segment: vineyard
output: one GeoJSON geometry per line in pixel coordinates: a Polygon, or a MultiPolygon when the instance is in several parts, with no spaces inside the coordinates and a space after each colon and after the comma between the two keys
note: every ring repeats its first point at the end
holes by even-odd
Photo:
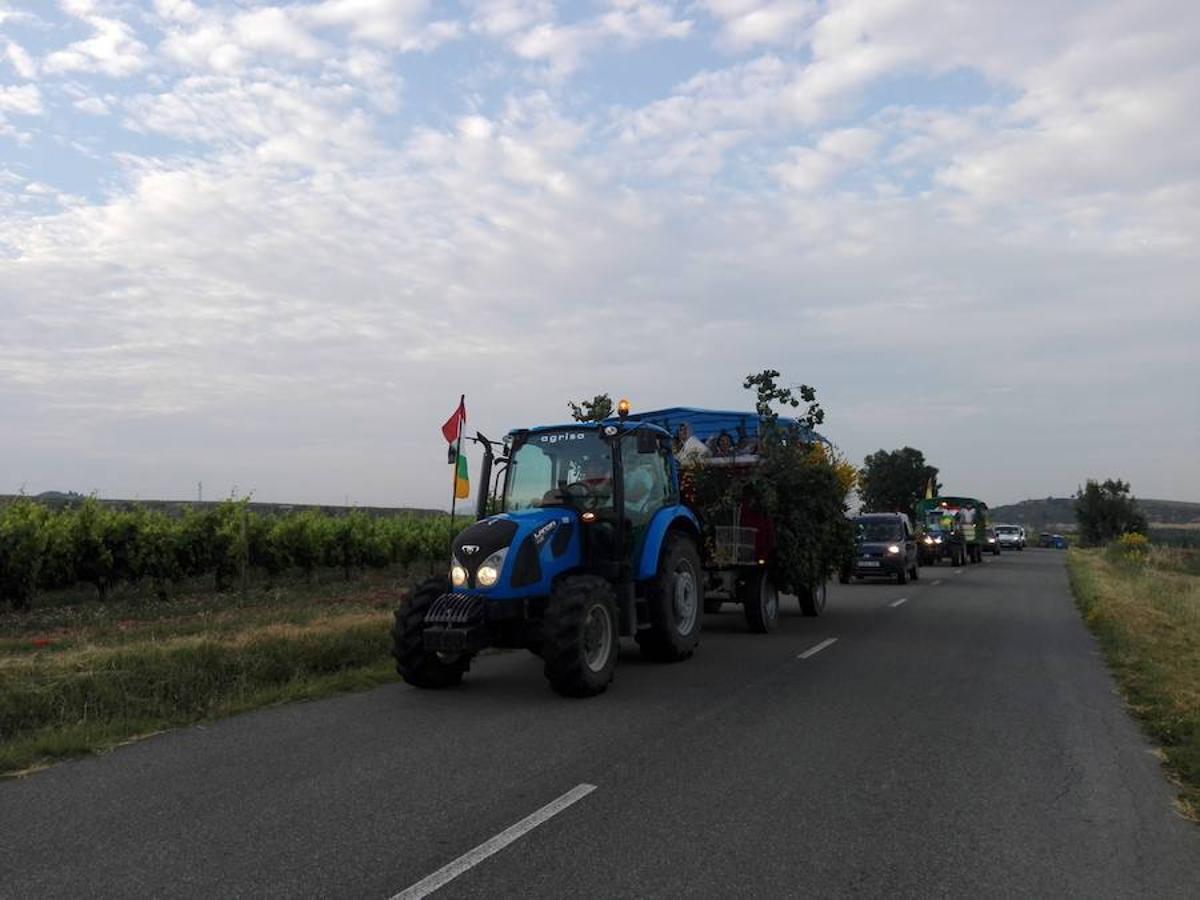
{"type": "Polygon", "coordinates": [[[149,585],[154,595],[164,601],[181,581],[210,575],[218,593],[245,584],[248,577],[270,580],[289,574],[311,577],[318,568],[339,568],[348,580],[357,570],[432,561],[445,557],[454,525],[447,516],[373,516],[356,509],[340,516],[305,509],[280,515],[261,514],[250,508],[249,499],[228,500],[201,511],[189,509],[176,516],[138,506],[117,510],[90,498],[57,511],[24,497],[0,507],[0,609],[30,610],[40,594],[83,584],[93,585],[101,602],[118,584],[149,585]]]}

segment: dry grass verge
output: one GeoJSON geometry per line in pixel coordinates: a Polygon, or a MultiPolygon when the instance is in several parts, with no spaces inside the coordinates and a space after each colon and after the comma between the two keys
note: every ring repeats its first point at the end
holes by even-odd
{"type": "Polygon", "coordinates": [[[236,596],[197,594],[164,604],[72,605],[35,611],[32,615],[0,616],[0,773],[11,774],[73,755],[107,749],[135,737],[272,704],[374,686],[395,678],[388,634],[391,610],[400,595],[400,577],[371,576],[324,587],[303,585],[236,596]]]}
{"type": "Polygon", "coordinates": [[[1099,639],[1130,707],[1152,739],[1161,746],[1165,763],[1180,787],[1179,805],[1186,815],[1200,822],[1200,582],[1195,559],[1181,555],[1181,551],[1150,550],[1149,554],[1131,557],[1116,550],[1071,550],[1067,560],[1073,591],[1086,622],[1099,639]]]}

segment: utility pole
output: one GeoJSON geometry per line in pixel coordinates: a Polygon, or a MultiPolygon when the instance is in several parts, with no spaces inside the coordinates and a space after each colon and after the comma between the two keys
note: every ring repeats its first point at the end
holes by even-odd
{"type": "Polygon", "coordinates": [[[203,489],[202,480],[198,481],[197,488],[197,499],[198,503],[203,503],[203,489]]]}

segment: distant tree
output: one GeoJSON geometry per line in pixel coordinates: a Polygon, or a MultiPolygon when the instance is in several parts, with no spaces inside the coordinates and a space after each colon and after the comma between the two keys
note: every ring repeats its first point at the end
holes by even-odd
{"type": "Polygon", "coordinates": [[[1147,528],[1146,517],[1139,507],[1135,498],[1130,495],[1131,485],[1118,479],[1107,479],[1101,482],[1089,479],[1084,487],[1076,491],[1074,505],[1082,542],[1089,545],[1104,544],[1124,534],[1131,533],[1145,534],[1147,528]]]}
{"type": "Polygon", "coordinates": [[[592,400],[584,400],[579,403],[568,401],[569,406],[574,420],[580,422],[596,422],[601,421],[611,416],[614,408],[614,404],[609,393],[597,394],[592,400]]]}
{"type": "Polygon", "coordinates": [[[927,464],[923,452],[910,446],[892,451],[880,450],[866,457],[859,473],[859,490],[864,512],[905,512],[911,515],[918,501],[924,497],[928,486],[932,484],[932,495],[939,495],[942,486],[937,479],[939,468],[927,464]]]}

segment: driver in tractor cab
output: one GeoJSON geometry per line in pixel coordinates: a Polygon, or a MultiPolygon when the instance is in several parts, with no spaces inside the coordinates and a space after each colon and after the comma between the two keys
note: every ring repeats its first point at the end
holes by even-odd
{"type": "Polygon", "coordinates": [[[578,482],[586,486],[589,491],[589,505],[596,507],[602,507],[610,504],[613,492],[612,485],[612,472],[611,465],[608,460],[600,456],[595,456],[584,459],[581,466],[578,482]]]}

